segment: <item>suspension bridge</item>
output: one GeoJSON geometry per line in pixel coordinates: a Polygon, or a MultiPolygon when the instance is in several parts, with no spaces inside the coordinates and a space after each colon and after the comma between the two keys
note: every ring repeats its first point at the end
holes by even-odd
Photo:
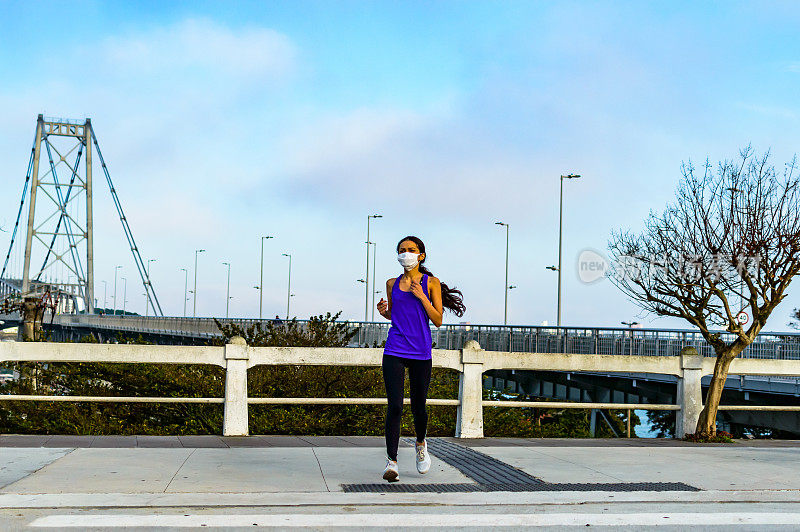
{"type": "Polygon", "coordinates": [[[102,179],[106,182],[151,309],[154,315],[163,316],[160,303],[151,282],[113,182],[90,119],[83,121],[49,118],[38,115],[34,138],[18,210],[9,245],[0,275],[0,295],[5,313],[19,311],[24,300],[34,301],[41,310],[48,308],[55,314],[94,314],[96,306],[94,295],[93,196],[93,173],[99,161],[102,179]],[[26,212],[27,222],[21,225],[26,212]]]}

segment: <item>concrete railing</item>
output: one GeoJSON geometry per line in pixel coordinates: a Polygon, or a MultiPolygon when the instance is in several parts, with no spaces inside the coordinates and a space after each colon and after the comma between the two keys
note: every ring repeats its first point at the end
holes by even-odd
{"type": "MultiPolygon", "coordinates": [[[[621,356],[589,354],[485,351],[473,339],[458,350],[433,349],[433,367],[454,369],[460,373],[458,397],[453,399],[428,399],[430,405],[457,406],[456,437],[483,437],[483,407],[594,408],[660,410],[677,410],[677,435],[693,431],[702,407],[701,377],[713,373],[714,360],[700,355],[693,347],[684,348],[679,356],[621,356]],[[677,376],[677,404],[557,403],[542,401],[499,401],[483,399],[483,373],[493,369],[535,370],[548,371],[665,374],[677,376]]],[[[223,434],[227,436],[248,435],[248,404],[386,404],[386,398],[290,398],[248,397],[247,369],[260,365],[380,366],[383,348],[275,347],[249,347],[242,338],[237,337],[224,346],[193,346],[75,343],[0,342],[0,361],[207,364],[225,368],[225,397],[197,398],[0,395],[0,400],[194,403],[224,403],[223,434]]],[[[735,359],[730,368],[731,375],[800,376],[800,360],[735,359]]],[[[723,406],[719,409],[780,410],[799,410],[793,406],[723,406]]]]}
{"type": "MultiPolygon", "coordinates": [[[[444,324],[440,327],[431,326],[431,337],[436,347],[443,349],[458,349],[470,340],[475,340],[487,350],[535,353],[560,353],[659,356],[678,356],[684,347],[695,347],[699,353],[709,357],[715,356],[713,348],[697,330],[605,327],[504,326],[485,324],[444,324]]],[[[53,324],[62,327],[161,335],[173,335],[198,338],[222,338],[213,318],[151,317],[128,315],[85,315],[61,314],[53,317],[53,324]]],[[[742,352],[741,358],[800,360],[800,332],[774,332],[762,331],[753,343],[742,352]]],[[[351,347],[380,344],[387,339],[390,323],[386,321],[376,322],[340,321],[355,330],[356,334],[351,341],[351,347]]],[[[220,322],[246,327],[273,321],[241,318],[219,318],[220,322]]],[[[735,339],[735,334],[725,331],[712,331],[728,344],[735,339]]],[[[309,320],[296,320],[301,329],[307,325],[309,320]]]]}

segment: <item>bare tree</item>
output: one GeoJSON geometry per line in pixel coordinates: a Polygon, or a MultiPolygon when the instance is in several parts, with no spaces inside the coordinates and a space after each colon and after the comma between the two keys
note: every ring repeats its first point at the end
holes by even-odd
{"type": "Polygon", "coordinates": [[[608,246],[612,257],[611,281],[644,310],[658,315],[682,318],[697,328],[716,355],[714,371],[696,430],[700,435],[716,434],[716,415],[731,361],[753,342],[774,309],[786,297],[789,284],[800,269],[800,195],[798,179],[795,175],[796,157],[786,166],[780,177],[769,161],[769,151],[759,158],[748,145],[734,161],[722,161],[714,168],[708,161],[698,170],[690,162],[681,164],[682,178],[677,191],[677,202],[668,205],[662,214],[651,211],[641,234],[613,230],[608,246]],[[747,312],[753,319],[738,321],[747,312]],[[732,334],[721,335],[720,329],[732,334]]]}

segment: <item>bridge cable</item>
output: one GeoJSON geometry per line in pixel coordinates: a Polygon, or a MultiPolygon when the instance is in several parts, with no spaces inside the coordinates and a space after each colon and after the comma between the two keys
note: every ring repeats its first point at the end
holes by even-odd
{"type": "Polygon", "coordinates": [[[134,260],[145,288],[146,292],[151,293],[151,304],[155,315],[157,306],[158,314],[163,317],[163,312],[151,283],[144,264],[140,255],[128,223],[123,211],[121,203],[117,195],[108,169],[101,152],[92,124],[88,124],[91,130],[94,145],[101,163],[102,168],[108,184],[127,239],[134,257],[134,260]]]}
{"type": "Polygon", "coordinates": [[[5,274],[10,256],[12,252],[22,211],[27,193],[28,187],[32,172],[34,160],[36,139],[35,138],[27,171],[18,213],[12,234],[8,253],[7,254],[2,271],[0,274],[0,279],[5,279],[5,274]]]}

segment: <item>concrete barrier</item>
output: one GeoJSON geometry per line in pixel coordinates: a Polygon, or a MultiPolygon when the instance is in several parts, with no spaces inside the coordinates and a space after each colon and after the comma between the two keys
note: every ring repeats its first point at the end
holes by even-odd
{"type": "MultiPolygon", "coordinates": [[[[309,365],[380,366],[383,348],[269,347],[249,347],[241,337],[235,337],[225,346],[152,345],[39,342],[0,342],[0,362],[24,361],[39,362],[85,362],[207,364],[226,368],[225,396],[221,398],[94,397],[30,395],[0,395],[2,401],[22,400],[55,401],[224,403],[223,436],[248,435],[248,404],[385,404],[386,398],[248,398],[247,369],[259,365],[309,365]]],[[[565,403],[500,401],[483,401],[482,373],[491,369],[509,369],[549,371],[671,374],[678,378],[678,405],[645,404],[571,403],[570,408],[610,408],[678,411],[676,433],[680,435],[693,431],[703,405],[701,377],[713,373],[714,359],[701,356],[694,347],[684,347],[679,356],[622,356],[595,354],[507,352],[483,350],[476,340],[468,340],[460,350],[433,349],[433,366],[459,371],[459,394],[457,399],[429,399],[428,403],[434,405],[453,405],[457,406],[456,437],[483,438],[483,407],[515,407],[564,408],[565,403]]],[[[800,376],[800,360],[735,359],[731,365],[730,374],[800,376]]],[[[735,409],[797,411],[796,407],[746,405],[735,409]]]]}

